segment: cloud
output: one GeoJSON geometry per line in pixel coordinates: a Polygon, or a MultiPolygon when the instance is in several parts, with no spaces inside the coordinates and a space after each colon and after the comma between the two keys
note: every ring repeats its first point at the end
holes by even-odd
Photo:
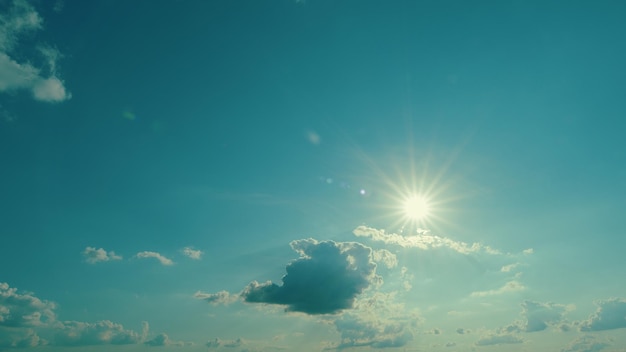
{"type": "Polygon", "coordinates": [[[191,346],[194,344],[190,342],[180,341],[174,341],[170,339],[168,335],[164,333],[160,333],[152,339],[145,341],[144,344],[150,346],[154,347],[167,346],[173,346],[178,347],[191,346]]]}
{"type": "Polygon", "coordinates": [[[595,313],[590,316],[587,320],[581,322],[580,329],[582,331],[597,331],[626,328],[626,299],[622,298],[609,298],[611,299],[601,300],[594,302],[598,307],[595,313]]]}
{"type": "Polygon", "coordinates": [[[457,330],[456,328],[456,333],[461,334],[468,334],[472,331],[467,329],[462,328],[458,328],[457,330]]]}
{"type": "Polygon", "coordinates": [[[36,100],[47,102],[60,102],[71,98],[71,94],[66,89],[64,83],[57,75],[57,62],[61,56],[58,50],[49,47],[41,46],[38,52],[45,63],[35,67],[32,63],[38,57],[33,57],[25,62],[18,62],[12,55],[19,43],[19,39],[24,35],[41,30],[43,21],[33,7],[26,0],[13,0],[6,13],[0,14],[0,92],[4,92],[20,90],[29,90],[36,100]],[[42,73],[43,67],[47,67],[47,73],[42,73]]]}
{"type": "Polygon", "coordinates": [[[156,252],[147,251],[143,251],[136,254],[136,257],[141,259],[144,258],[155,258],[163,265],[169,266],[175,264],[172,260],[167,258],[160,254],[156,252]]]}
{"type": "Polygon", "coordinates": [[[523,330],[527,332],[532,332],[543,331],[550,325],[556,324],[562,320],[565,313],[572,309],[571,307],[550,302],[544,303],[528,300],[522,301],[522,314],[526,320],[523,330]]]}
{"type": "Polygon", "coordinates": [[[200,260],[201,258],[204,253],[200,250],[196,250],[191,247],[186,247],[182,249],[183,254],[188,257],[195,260],[200,260]]]}
{"type": "Polygon", "coordinates": [[[514,280],[506,283],[501,287],[497,289],[493,290],[472,292],[470,297],[482,297],[496,295],[505,294],[505,293],[521,291],[527,288],[519,282],[514,280]]]}
{"type": "Polygon", "coordinates": [[[194,294],[194,298],[203,300],[215,305],[221,304],[226,305],[232,303],[238,299],[238,295],[233,295],[226,291],[222,291],[215,293],[206,293],[199,291],[194,294]]]}
{"type": "Polygon", "coordinates": [[[47,341],[39,337],[36,332],[32,329],[0,329],[0,349],[5,348],[22,348],[42,346],[47,345],[47,341]]]}
{"type": "Polygon", "coordinates": [[[239,338],[235,340],[221,340],[218,338],[213,339],[215,340],[208,341],[205,345],[206,347],[211,348],[216,348],[220,347],[231,348],[240,347],[246,344],[246,343],[243,339],[239,338]]]}
{"type": "Polygon", "coordinates": [[[117,324],[107,320],[103,320],[95,323],[90,323],[74,321],[66,321],[61,323],[59,331],[55,334],[54,341],[54,345],[65,346],[75,346],[98,345],[111,344],[115,345],[136,344],[145,341],[149,328],[147,321],[142,323],[143,327],[142,333],[140,334],[132,330],[125,329],[121,324],[117,324]]]}
{"type": "Polygon", "coordinates": [[[290,242],[292,249],[300,254],[299,258],[286,266],[286,275],[282,278],[283,284],[280,286],[269,281],[264,283],[252,282],[242,291],[241,295],[246,302],[286,305],[286,311],[293,311],[311,314],[335,314],[342,310],[351,308],[357,295],[374,283],[380,283],[380,277],[376,275],[376,265],[372,257],[372,249],[357,242],[341,242],[327,241],[319,242],[313,239],[303,239],[290,242]]]}
{"type": "Polygon", "coordinates": [[[597,341],[596,337],[589,335],[584,335],[586,336],[579,337],[573,341],[565,348],[560,351],[565,352],[598,352],[606,347],[611,346],[607,343],[597,341]]]}
{"type": "Polygon", "coordinates": [[[502,335],[489,335],[481,338],[474,344],[477,346],[488,346],[492,345],[511,344],[516,344],[523,343],[523,339],[514,335],[506,334],[502,335]]]}
{"type": "Polygon", "coordinates": [[[16,288],[12,288],[6,283],[0,283],[0,326],[11,327],[36,327],[45,325],[53,322],[56,318],[54,311],[56,305],[52,302],[41,300],[30,293],[26,292],[19,293],[16,288]]]}
{"type": "Polygon", "coordinates": [[[507,265],[501,267],[500,271],[503,272],[509,272],[513,271],[513,270],[521,265],[521,263],[515,263],[507,265]]]}
{"type": "Polygon", "coordinates": [[[413,339],[413,334],[409,327],[409,322],[400,320],[387,321],[376,318],[365,319],[353,314],[345,314],[334,321],[337,330],[341,335],[341,341],[338,345],[325,348],[339,350],[352,347],[369,346],[373,348],[400,347],[404,346],[413,339]]]}
{"type": "Polygon", "coordinates": [[[418,248],[424,250],[428,250],[438,248],[448,248],[463,254],[468,254],[477,252],[495,255],[502,254],[500,251],[478,243],[469,244],[452,240],[451,239],[432,235],[426,230],[419,231],[417,235],[412,235],[406,236],[393,233],[387,233],[383,230],[376,229],[365,226],[360,226],[353,230],[353,234],[358,237],[365,237],[375,241],[383,242],[386,244],[392,244],[408,248],[418,248]]]}
{"type": "Polygon", "coordinates": [[[398,264],[397,256],[389,251],[385,249],[381,249],[377,250],[373,250],[372,254],[373,256],[373,261],[377,263],[382,264],[386,267],[390,269],[396,267],[398,264]]]}
{"type": "Polygon", "coordinates": [[[86,262],[93,264],[98,262],[118,260],[122,260],[122,257],[117,255],[112,251],[108,252],[102,248],[97,249],[94,247],[86,247],[82,253],[85,258],[86,262]]]}

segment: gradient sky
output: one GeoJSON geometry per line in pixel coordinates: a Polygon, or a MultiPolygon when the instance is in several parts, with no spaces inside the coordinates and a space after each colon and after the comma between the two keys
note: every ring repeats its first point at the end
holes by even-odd
{"type": "Polygon", "coordinates": [[[319,351],[323,350],[472,351],[626,351],[626,233],[626,138],[626,1],[560,1],[184,0],[88,1],[0,0],[0,350],[51,351],[319,351]],[[427,204],[419,219],[410,216],[404,203],[415,196],[427,204]]]}

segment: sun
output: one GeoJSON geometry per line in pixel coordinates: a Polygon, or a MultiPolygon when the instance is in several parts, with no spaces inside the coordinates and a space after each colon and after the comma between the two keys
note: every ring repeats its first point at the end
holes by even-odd
{"type": "Polygon", "coordinates": [[[402,205],[403,215],[406,220],[411,221],[417,222],[425,220],[429,217],[431,209],[428,198],[424,196],[420,195],[409,195],[404,201],[402,205]]]}

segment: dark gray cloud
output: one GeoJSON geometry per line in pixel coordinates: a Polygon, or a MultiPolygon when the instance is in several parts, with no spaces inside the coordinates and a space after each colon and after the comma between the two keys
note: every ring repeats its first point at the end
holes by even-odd
{"type": "Polygon", "coordinates": [[[303,312],[309,314],[333,314],[345,309],[353,308],[354,298],[373,283],[380,282],[380,278],[376,274],[376,265],[372,258],[372,249],[357,242],[341,242],[327,241],[319,242],[313,239],[304,239],[291,242],[291,246],[301,257],[286,266],[286,275],[282,278],[283,284],[279,286],[269,281],[265,283],[252,282],[241,292],[241,297],[247,302],[285,305],[287,311],[303,312]]]}
{"type": "Polygon", "coordinates": [[[591,315],[588,319],[582,322],[580,326],[580,331],[596,331],[626,328],[626,299],[622,298],[610,298],[612,299],[601,300],[594,303],[598,306],[598,308],[595,313],[591,315]]]}

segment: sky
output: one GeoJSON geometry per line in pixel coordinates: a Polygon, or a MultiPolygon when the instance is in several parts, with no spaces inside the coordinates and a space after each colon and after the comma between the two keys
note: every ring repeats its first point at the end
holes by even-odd
{"type": "Polygon", "coordinates": [[[493,1],[255,0],[49,0],[0,0],[0,351],[36,351],[509,351],[626,352],[626,231],[626,139],[626,65],[626,1],[493,1]]]}

